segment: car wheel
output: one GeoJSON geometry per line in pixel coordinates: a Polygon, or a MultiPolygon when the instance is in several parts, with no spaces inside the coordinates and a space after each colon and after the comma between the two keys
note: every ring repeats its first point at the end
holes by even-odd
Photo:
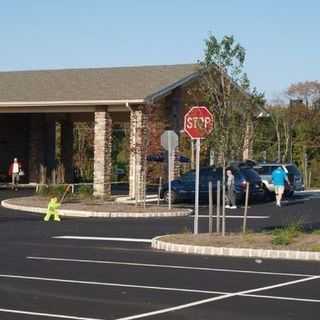
{"type": "MultiPolygon", "coordinates": [[[[171,202],[172,204],[177,202],[177,195],[175,191],[171,190],[171,202]]],[[[168,190],[164,192],[164,196],[163,196],[165,203],[169,203],[169,190],[168,190]]]]}

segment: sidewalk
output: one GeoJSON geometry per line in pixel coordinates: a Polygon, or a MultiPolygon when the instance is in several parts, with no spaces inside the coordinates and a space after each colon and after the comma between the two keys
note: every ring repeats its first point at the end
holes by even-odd
{"type": "MultiPolygon", "coordinates": [[[[165,207],[160,207],[153,205],[148,205],[144,208],[143,206],[136,206],[131,204],[127,204],[112,202],[94,201],[90,201],[76,201],[63,203],[61,208],[59,211],[61,216],[74,217],[87,217],[116,218],[144,218],[167,217],[176,217],[187,216],[192,213],[192,209],[176,208],[170,210],[165,207]]],[[[35,196],[31,197],[23,197],[8,199],[1,202],[2,206],[9,209],[17,210],[42,214],[46,213],[48,203],[48,199],[35,196]]]]}

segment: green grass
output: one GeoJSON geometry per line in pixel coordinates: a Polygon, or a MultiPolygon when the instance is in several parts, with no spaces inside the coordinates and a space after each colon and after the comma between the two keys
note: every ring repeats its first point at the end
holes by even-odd
{"type": "Polygon", "coordinates": [[[311,247],[311,251],[318,252],[320,252],[320,245],[314,245],[311,247]]]}
{"type": "Polygon", "coordinates": [[[189,228],[185,226],[180,230],[181,231],[177,233],[188,234],[192,234],[192,230],[189,228]]]}
{"type": "Polygon", "coordinates": [[[273,231],[272,234],[272,244],[275,245],[281,245],[285,246],[291,244],[295,238],[296,238],[302,233],[302,229],[300,221],[295,223],[292,223],[282,228],[278,228],[273,231]]]}
{"type": "Polygon", "coordinates": [[[91,199],[93,195],[93,186],[91,185],[81,185],[75,190],[75,194],[79,196],[81,200],[82,199],[91,199]]]}
{"type": "Polygon", "coordinates": [[[242,236],[244,241],[245,241],[249,244],[253,244],[255,241],[254,232],[252,230],[248,230],[247,232],[242,235],[244,236],[242,236]]]}
{"type": "Polygon", "coordinates": [[[59,200],[65,192],[66,186],[60,185],[58,186],[51,186],[45,187],[47,186],[43,186],[39,189],[38,193],[40,196],[49,197],[57,197],[59,200]]]}

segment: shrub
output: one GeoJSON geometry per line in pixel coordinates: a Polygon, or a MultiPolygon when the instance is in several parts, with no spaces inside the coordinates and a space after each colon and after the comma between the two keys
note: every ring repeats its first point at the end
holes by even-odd
{"type": "Polygon", "coordinates": [[[190,229],[186,226],[182,227],[182,229],[177,233],[181,234],[179,233],[184,234],[191,234],[192,233],[191,229],[190,229]]]}
{"type": "MultiPolygon", "coordinates": [[[[38,194],[41,196],[53,198],[51,197],[57,197],[59,201],[60,200],[64,193],[67,187],[67,185],[51,185],[47,186],[41,186],[39,189],[38,194]]],[[[70,189],[68,193],[66,196],[68,196],[70,193],[70,189]]]]}
{"type": "Polygon", "coordinates": [[[79,195],[80,198],[88,198],[92,197],[93,193],[93,186],[91,185],[80,185],[76,190],[76,194],[79,195]]]}
{"type": "Polygon", "coordinates": [[[311,251],[316,252],[320,252],[320,245],[318,244],[316,244],[311,247],[311,251]]]}
{"type": "Polygon", "coordinates": [[[272,244],[277,245],[288,245],[296,238],[301,234],[302,230],[301,224],[298,222],[296,223],[292,223],[283,228],[279,228],[275,229],[272,233],[272,244]]]}
{"type": "Polygon", "coordinates": [[[276,229],[272,234],[272,244],[275,245],[289,245],[292,241],[293,237],[292,236],[288,231],[289,230],[281,229],[276,229]]]}

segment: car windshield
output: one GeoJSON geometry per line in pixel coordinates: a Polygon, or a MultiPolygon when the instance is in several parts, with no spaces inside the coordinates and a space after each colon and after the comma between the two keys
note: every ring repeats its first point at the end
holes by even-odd
{"type": "Polygon", "coordinates": [[[300,173],[299,171],[295,165],[286,165],[286,169],[287,169],[289,174],[299,175],[300,177],[300,173]]]}

